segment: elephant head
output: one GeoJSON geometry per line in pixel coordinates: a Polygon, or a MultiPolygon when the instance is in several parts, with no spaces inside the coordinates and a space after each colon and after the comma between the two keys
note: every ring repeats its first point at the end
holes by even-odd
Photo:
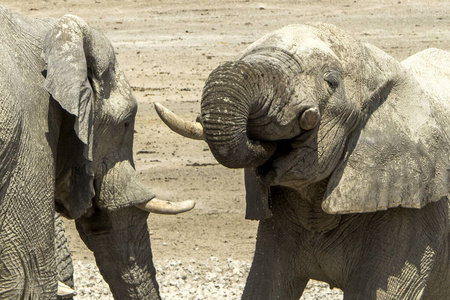
{"type": "Polygon", "coordinates": [[[157,299],[159,295],[152,258],[147,222],[148,212],[174,214],[190,210],[195,205],[193,201],[174,203],[156,199],[154,195],[137,180],[133,159],[133,137],[137,103],[132,93],[131,88],[118,64],[111,44],[102,34],[88,26],[82,19],[69,15],[63,17],[56,22],[46,36],[43,47],[43,57],[47,66],[44,85],[46,89],[59,106],[55,111],[62,111],[58,121],[51,121],[60,125],[59,135],[55,152],[56,170],[55,198],[57,210],[67,217],[75,219],[77,228],[84,242],[94,253],[96,261],[103,276],[108,283],[115,298],[120,299],[157,299]]]}
{"type": "MultiPolygon", "coordinates": [[[[266,35],[248,47],[235,61],[224,63],[210,74],[204,87],[201,104],[201,122],[204,138],[216,159],[227,168],[245,168],[245,180],[247,195],[247,219],[263,219],[271,217],[270,203],[277,200],[269,191],[276,185],[300,190],[318,182],[327,183],[321,202],[322,210],[331,214],[371,212],[399,206],[418,208],[448,195],[448,163],[445,157],[445,127],[433,117],[438,113],[430,105],[430,100],[414,79],[399,62],[375,47],[358,41],[332,25],[317,24],[313,25],[292,25],[266,35]],[[428,186],[425,190],[422,186],[425,181],[428,186]]],[[[157,106],[163,119],[173,127],[182,121],[173,122],[170,113],[157,106]]],[[[201,136],[201,130],[197,128],[195,137],[201,136]]]]}

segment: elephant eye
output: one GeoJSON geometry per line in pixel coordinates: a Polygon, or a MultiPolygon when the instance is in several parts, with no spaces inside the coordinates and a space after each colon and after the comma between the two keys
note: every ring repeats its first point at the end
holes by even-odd
{"type": "Polygon", "coordinates": [[[339,86],[339,81],[338,74],[334,72],[326,72],[324,75],[324,80],[326,81],[330,88],[335,89],[339,86]]]}
{"type": "Polygon", "coordinates": [[[128,128],[132,127],[134,120],[134,116],[130,114],[130,115],[121,122],[122,126],[126,129],[128,129],[128,128]]]}

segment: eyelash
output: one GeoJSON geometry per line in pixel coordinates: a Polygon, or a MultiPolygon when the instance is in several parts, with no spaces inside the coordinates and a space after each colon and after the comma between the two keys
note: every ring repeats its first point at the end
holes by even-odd
{"type": "Polygon", "coordinates": [[[339,79],[336,73],[332,72],[326,72],[324,75],[324,79],[332,89],[336,89],[339,85],[339,79]]]}

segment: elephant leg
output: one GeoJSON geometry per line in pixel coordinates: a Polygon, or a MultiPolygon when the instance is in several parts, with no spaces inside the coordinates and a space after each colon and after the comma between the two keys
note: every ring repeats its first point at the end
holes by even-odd
{"type": "MultiPolygon", "coordinates": [[[[8,224],[3,223],[5,226],[5,235],[0,234],[0,299],[52,299],[56,293],[57,289],[56,275],[54,261],[54,237],[51,233],[48,243],[49,247],[43,247],[41,251],[36,245],[40,246],[45,243],[47,245],[46,239],[40,234],[41,240],[35,239],[31,236],[27,236],[30,240],[29,244],[25,243],[19,238],[12,233],[13,231],[10,226],[12,222],[7,220],[8,224]]],[[[28,229],[28,232],[34,232],[34,229],[28,229]]]]}
{"type": "Polygon", "coordinates": [[[293,269],[294,262],[291,261],[293,256],[287,249],[293,249],[289,247],[290,239],[283,232],[277,229],[272,218],[260,221],[255,252],[252,265],[243,294],[242,299],[261,300],[279,299],[292,300],[298,300],[301,296],[305,287],[310,279],[303,277],[295,273],[293,269]]]}
{"type": "MultiPolygon", "coordinates": [[[[74,274],[73,264],[64,224],[63,220],[60,214],[55,213],[55,251],[56,257],[57,277],[58,281],[62,282],[69,286],[69,287],[74,288],[73,272],[74,274]]],[[[71,299],[69,298],[63,298],[66,299],[71,299]]]]}

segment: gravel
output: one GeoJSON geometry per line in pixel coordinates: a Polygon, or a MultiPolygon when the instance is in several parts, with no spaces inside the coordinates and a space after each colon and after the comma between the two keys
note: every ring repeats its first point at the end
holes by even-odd
{"type": "MultiPolygon", "coordinates": [[[[229,259],[221,259],[211,256],[208,260],[202,261],[188,260],[190,261],[168,260],[156,264],[157,274],[162,299],[170,300],[175,299],[204,300],[209,299],[240,299],[250,267],[250,262],[246,262],[229,259]]],[[[78,300],[83,299],[113,299],[108,286],[104,281],[98,270],[96,265],[79,261],[74,263],[75,274],[74,275],[76,290],[78,294],[74,299],[78,300]]],[[[343,295],[341,291],[337,289],[330,290],[328,284],[315,281],[310,281],[301,299],[302,300],[314,300],[318,299],[337,300],[343,299],[343,295]]]]}

